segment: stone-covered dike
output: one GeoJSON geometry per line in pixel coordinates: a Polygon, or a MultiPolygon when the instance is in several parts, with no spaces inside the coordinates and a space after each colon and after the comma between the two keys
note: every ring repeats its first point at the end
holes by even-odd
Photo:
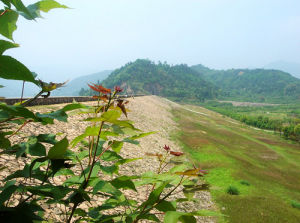
{"type": "MultiPolygon", "coordinates": [[[[96,101],[97,99],[87,96],[79,96],[67,97],[61,96],[63,97],[54,97],[42,98],[38,98],[32,102],[28,105],[27,106],[46,105],[55,104],[68,103],[72,103],[73,101],[80,102],[92,101],[96,101]]],[[[3,98],[5,99],[0,99],[0,102],[4,102],[9,105],[12,105],[20,102],[20,98],[3,98]]],[[[143,95],[122,95],[121,98],[136,97],[141,96],[145,96],[143,95]]],[[[23,98],[23,102],[29,99],[30,98],[23,98]]]]}

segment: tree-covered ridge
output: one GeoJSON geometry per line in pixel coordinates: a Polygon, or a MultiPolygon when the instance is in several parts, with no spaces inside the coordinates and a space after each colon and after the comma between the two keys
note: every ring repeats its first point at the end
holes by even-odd
{"type": "Polygon", "coordinates": [[[218,98],[252,101],[270,101],[276,102],[300,100],[299,96],[300,94],[300,80],[282,71],[277,70],[255,69],[241,69],[219,70],[213,70],[200,65],[196,65],[191,68],[202,74],[206,81],[208,81],[214,84],[222,90],[222,91],[218,98]]]}
{"type": "Polygon", "coordinates": [[[134,62],[131,62],[120,68],[115,70],[109,77],[102,82],[103,86],[110,88],[117,85],[122,87],[127,94],[151,94],[174,98],[175,99],[180,100],[184,98],[193,100],[203,100],[207,98],[215,98],[218,90],[210,83],[204,80],[202,76],[198,72],[183,64],[172,66],[165,63],[160,63],[156,64],[149,60],[139,59],[134,62]]]}

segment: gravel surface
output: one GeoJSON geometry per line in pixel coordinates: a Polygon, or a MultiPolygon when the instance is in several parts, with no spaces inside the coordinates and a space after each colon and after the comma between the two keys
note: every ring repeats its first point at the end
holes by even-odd
{"type": "MultiPolygon", "coordinates": [[[[177,125],[173,120],[170,112],[173,106],[180,106],[178,104],[156,96],[145,96],[127,99],[130,101],[127,107],[129,110],[128,115],[128,119],[134,121],[134,126],[146,132],[151,131],[156,131],[156,133],[140,139],[140,145],[125,144],[120,154],[126,158],[134,158],[139,157],[143,158],[132,163],[124,165],[120,168],[120,173],[128,175],[133,175],[148,171],[156,171],[159,164],[158,160],[154,157],[149,157],[144,154],[149,153],[161,153],[164,145],[169,145],[173,151],[181,151],[180,146],[175,142],[171,140],[170,135],[177,130],[177,125]]],[[[54,133],[62,133],[60,138],[66,135],[70,141],[83,132],[89,123],[80,121],[85,115],[75,115],[69,117],[69,123],[55,121],[54,125],[43,126],[36,123],[30,123],[23,128],[22,134],[12,137],[12,141],[15,142],[22,140],[27,135],[53,132],[54,133]]],[[[199,202],[188,202],[182,203],[178,208],[189,211],[202,209],[217,210],[211,199],[209,191],[201,191],[196,193],[196,197],[199,198],[199,202]]],[[[1,184],[4,177],[16,169],[22,168],[27,161],[22,157],[16,162],[14,158],[4,155],[0,155],[0,165],[4,165],[8,168],[0,172],[1,184]]],[[[49,210],[47,216],[61,222],[65,221],[64,208],[57,204],[56,206],[44,207],[49,210]]],[[[149,187],[138,188],[138,193],[134,193],[130,191],[124,192],[128,197],[137,198],[142,203],[149,192],[149,187]]],[[[33,107],[32,110],[40,112],[47,112],[64,106],[64,104],[58,105],[33,107]]],[[[79,207],[86,209],[96,204],[100,205],[104,200],[99,198],[89,203],[83,204],[79,207]]],[[[196,222],[216,222],[216,219],[212,217],[198,217],[196,222]]],[[[61,184],[64,178],[54,178],[52,183],[61,184]]],[[[175,197],[185,197],[179,190],[175,197]]],[[[88,102],[87,104],[91,105],[96,102],[88,102]]],[[[20,199],[18,196],[16,199],[20,199]]]]}

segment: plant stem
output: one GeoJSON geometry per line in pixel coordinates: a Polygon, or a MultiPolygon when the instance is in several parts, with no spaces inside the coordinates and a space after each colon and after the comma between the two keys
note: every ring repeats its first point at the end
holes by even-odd
{"type": "Polygon", "coordinates": [[[151,207],[145,210],[145,207],[141,212],[133,222],[133,223],[137,223],[139,219],[139,216],[141,216],[149,212],[150,211],[163,201],[171,195],[181,184],[183,180],[184,176],[182,176],[180,182],[168,193],[161,199],[157,200],[159,201],[157,202],[151,207]]]}
{"type": "Polygon", "coordinates": [[[25,81],[23,81],[22,90],[20,102],[22,104],[23,99],[24,89],[25,81]]]}

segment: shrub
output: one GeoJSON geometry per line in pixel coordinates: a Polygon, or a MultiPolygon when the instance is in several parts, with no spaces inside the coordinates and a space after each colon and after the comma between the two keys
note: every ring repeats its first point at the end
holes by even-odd
{"type": "Polygon", "coordinates": [[[239,195],[240,193],[238,189],[239,188],[237,188],[233,186],[229,186],[226,191],[228,194],[233,195],[239,195]]]}
{"type": "Polygon", "coordinates": [[[291,202],[291,206],[294,208],[300,209],[300,202],[293,200],[291,202]]]}
{"type": "Polygon", "coordinates": [[[250,183],[249,182],[245,180],[241,180],[240,183],[240,184],[248,186],[250,186],[250,183]]]}

